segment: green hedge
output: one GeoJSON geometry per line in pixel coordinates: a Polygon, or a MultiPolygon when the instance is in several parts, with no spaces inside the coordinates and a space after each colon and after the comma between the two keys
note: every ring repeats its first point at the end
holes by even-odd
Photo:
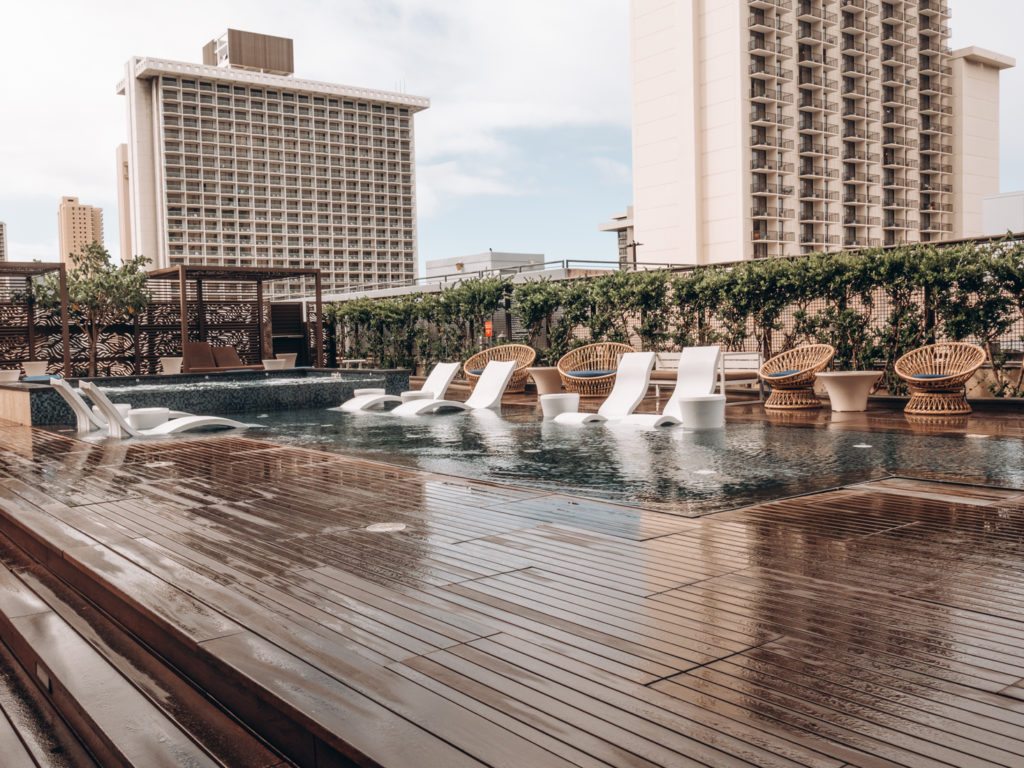
{"type": "Polygon", "coordinates": [[[1019,368],[1008,369],[1007,343],[1019,351],[1024,329],[1024,243],[1003,241],[983,244],[970,243],[940,248],[923,243],[888,249],[747,262],[721,267],[701,267],[680,274],[666,271],[614,272],[590,278],[557,282],[539,280],[513,285],[505,278],[468,279],[435,295],[418,294],[377,300],[361,299],[327,306],[327,319],[339,326],[351,354],[373,357],[386,366],[410,366],[445,359],[463,359],[476,351],[484,320],[505,307],[518,317],[541,361],[552,363],[571,348],[593,341],[622,341],[655,350],[716,343],[731,349],[760,349],[766,358],[802,343],[823,342],[837,347],[837,368],[883,367],[891,389],[900,388],[891,368],[897,358],[914,347],[940,340],[972,340],[986,347],[993,364],[989,386],[996,395],[1020,396],[1024,388],[1019,368]]]}

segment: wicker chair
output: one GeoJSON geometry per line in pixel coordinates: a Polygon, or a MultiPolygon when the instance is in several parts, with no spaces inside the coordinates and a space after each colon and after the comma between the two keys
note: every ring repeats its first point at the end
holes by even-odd
{"type": "Polygon", "coordinates": [[[764,363],[759,372],[760,378],[771,386],[771,393],[765,403],[765,408],[774,409],[807,409],[820,407],[821,403],[814,393],[813,388],[817,373],[821,372],[831,361],[836,353],[832,346],[823,344],[797,347],[774,357],[764,363]]]}
{"type": "Polygon", "coordinates": [[[475,387],[481,373],[489,361],[516,361],[516,367],[508,386],[505,391],[511,393],[519,393],[524,392],[528,374],[528,367],[532,365],[536,357],[536,351],[527,345],[517,344],[503,344],[483,350],[467,359],[463,366],[464,373],[471,386],[475,387]]]}
{"type": "Polygon", "coordinates": [[[558,361],[557,366],[564,389],[570,393],[578,393],[582,397],[606,397],[611,391],[615,383],[616,371],[620,356],[634,351],[633,347],[621,343],[606,342],[587,345],[570,351],[558,361]]]}
{"type": "Polygon", "coordinates": [[[969,414],[972,410],[966,400],[966,383],[986,360],[986,353],[980,346],[961,342],[947,342],[922,347],[911,351],[897,360],[894,367],[895,373],[909,386],[911,397],[903,412],[913,415],[943,415],[969,414]]]}

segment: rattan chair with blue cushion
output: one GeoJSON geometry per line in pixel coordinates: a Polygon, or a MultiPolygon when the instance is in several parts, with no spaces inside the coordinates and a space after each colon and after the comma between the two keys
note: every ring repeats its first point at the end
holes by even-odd
{"type": "Polygon", "coordinates": [[[765,408],[774,409],[802,409],[817,408],[821,406],[821,402],[814,394],[813,389],[817,374],[829,364],[835,355],[835,349],[829,345],[820,344],[801,346],[782,353],[765,362],[759,372],[759,377],[771,387],[771,393],[765,403],[765,408]]]}
{"type": "Polygon", "coordinates": [[[502,344],[481,351],[467,359],[463,366],[463,372],[471,386],[475,387],[488,362],[493,361],[516,361],[516,367],[511,379],[505,391],[511,393],[519,393],[524,392],[528,374],[528,367],[532,365],[536,357],[536,351],[531,347],[521,344],[502,344]]]}
{"type": "Polygon", "coordinates": [[[912,396],[903,412],[912,415],[945,415],[970,414],[971,408],[966,399],[966,384],[971,377],[986,361],[986,353],[980,346],[963,342],[945,342],[915,349],[898,359],[893,368],[898,377],[908,385],[912,396]]]}
{"type": "Polygon", "coordinates": [[[569,352],[558,361],[557,366],[565,392],[578,393],[582,397],[606,397],[611,392],[615,382],[617,368],[622,355],[635,351],[632,347],[626,344],[610,342],[601,342],[580,347],[569,352]]]}

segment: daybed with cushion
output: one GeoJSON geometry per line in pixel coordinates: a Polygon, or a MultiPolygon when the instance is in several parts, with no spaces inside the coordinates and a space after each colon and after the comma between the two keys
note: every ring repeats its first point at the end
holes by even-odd
{"type": "Polygon", "coordinates": [[[228,346],[211,347],[208,342],[187,342],[184,347],[182,371],[186,373],[204,373],[246,370],[264,370],[263,364],[247,365],[239,357],[234,347],[228,346]]]}
{"type": "Polygon", "coordinates": [[[611,392],[615,382],[617,369],[621,356],[633,352],[633,348],[626,344],[610,342],[604,342],[587,345],[570,351],[559,360],[557,365],[563,386],[567,392],[580,394],[581,397],[605,397],[611,392]]]}
{"type": "Polygon", "coordinates": [[[980,346],[962,342],[947,342],[922,347],[911,351],[897,360],[894,367],[895,373],[909,386],[911,397],[903,412],[913,415],[945,415],[968,414],[972,410],[966,399],[966,382],[986,361],[986,353],[980,346]]]}
{"type": "Polygon", "coordinates": [[[488,362],[514,361],[516,366],[506,390],[511,393],[519,393],[524,392],[528,374],[527,367],[532,366],[536,356],[536,351],[531,347],[521,344],[503,344],[480,351],[466,360],[463,366],[464,373],[471,386],[475,387],[488,362]]]}
{"type": "Polygon", "coordinates": [[[822,372],[835,356],[835,349],[829,345],[820,344],[797,347],[774,357],[764,363],[759,372],[761,379],[771,387],[771,393],[764,405],[768,409],[802,409],[817,408],[821,406],[821,402],[815,395],[813,389],[817,373],[822,372]]]}

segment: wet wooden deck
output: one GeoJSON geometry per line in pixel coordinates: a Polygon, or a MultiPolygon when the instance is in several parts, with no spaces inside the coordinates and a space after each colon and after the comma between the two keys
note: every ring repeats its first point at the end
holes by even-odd
{"type": "Polygon", "coordinates": [[[333,764],[327,753],[389,766],[817,766],[1024,766],[1024,492],[895,478],[693,519],[530,490],[473,482],[231,436],[103,447],[23,427],[0,427],[0,530],[121,621],[299,764],[333,764]],[[407,525],[400,533],[372,533],[365,526],[395,522],[407,525]]]}

